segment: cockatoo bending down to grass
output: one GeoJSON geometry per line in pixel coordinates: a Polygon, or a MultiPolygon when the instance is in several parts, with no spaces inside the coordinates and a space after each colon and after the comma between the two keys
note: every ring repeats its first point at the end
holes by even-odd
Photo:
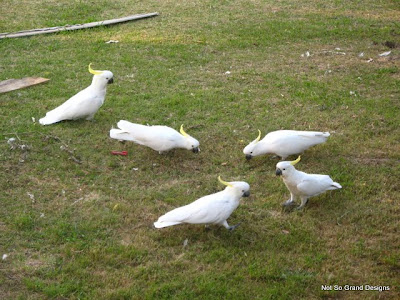
{"type": "Polygon", "coordinates": [[[114,139],[131,141],[140,145],[146,146],[161,153],[176,148],[182,148],[193,151],[195,153],[199,153],[199,142],[194,138],[187,134],[183,129],[183,125],[181,124],[180,133],[170,127],[157,125],[155,126],[148,126],[129,122],[129,121],[122,120],[117,123],[118,129],[110,129],[110,137],[114,139]]]}
{"type": "Polygon", "coordinates": [[[300,156],[294,161],[285,161],[279,162],[276,166],[276,176],[282,176],[284,182],[286,186],[289,190],[291,195],[290,199],[286,201],[283,205],[286,206],[292,205],[298,196],[301,200],[301,204],[297,209],[302,209],[306,204],[310,197],[316,196],[329,190],[333,190],[343,188],[339,183],[335,182],[327,175],[313,174],[309,174],[299,171],[295,169],[294,165],[301,160],[300,156]]]}
{"type": "Polygon", "coordinates": [[[47,125],[59,122],[65,120],[73,120],[85,118],[87,120],[91,120],[104,102],[106,94],[106,90],[107,84],[113,83],[113,73],[109,71],[99,71],[91,69],[91,64],[89,64],[89,72],[94,75],[91,85],[86,88],[75,95],[58,107],[46,113],[46,116],[40,119],[39,123],[43,125],[47,125]]]}
{"type": "Polygon", "coordinates": [[[270,132],[261,140],[261,132],[259,129],[259,134],[257,138],[244,148],[243,152],[248,160],[255,156],[266,154],[274,154],[280,156],[283,160],[290,155],[299,154],[313,146],[325,142],[330,135],[328,132],[303,131],[287,130],[281,130],[270,132]]]}
{"type": "Polygon", "coordinates": [[[218,224],[223,226],[229,230],[234,230],[241,223],[231,226],[227,222],[227,220],[233,211],[238,207],[241,197],[248,197],[250,194],[250,187],[248,183],[244,182],[225,182],[218,176],[219,181],[223,184],[227,186],[224,190],[210,195],[205,196],[187,205],[175,209],[160,217],[153,225],[157,228],[161,228],[175,225],[183,223],[198,224],[218,224]]]}

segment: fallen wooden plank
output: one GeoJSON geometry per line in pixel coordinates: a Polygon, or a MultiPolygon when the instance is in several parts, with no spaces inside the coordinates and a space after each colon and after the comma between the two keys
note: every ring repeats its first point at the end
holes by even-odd
{"type": "Polygon", "coordinates": [[[12,38],[28,36],[65,31],[69,31],[100,26],[109,25],[141,19],[146,18],[154,17],[159,15],[159,13],[155,12],[154,13],[142,14],[133,15],[121,18],[101,21],[82,24],[70,25],[61,26],[45,28],[38,29],[26,30],[21,31],[12,33],[0,33],[0,39],[5,38],[12,38]]]}
{"type": "Polygon", "coordinates": [[[24,77],[26,78],[18,79],[10,79],[2,81],[0,81],[0,93],[3,93],[23,88],[35,85],[49,81],[50,79],[38,77],[24,77]]]}

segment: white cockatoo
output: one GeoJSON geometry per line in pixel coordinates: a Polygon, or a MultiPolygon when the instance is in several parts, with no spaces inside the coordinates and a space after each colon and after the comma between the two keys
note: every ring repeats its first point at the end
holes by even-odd
{"type": "Polygon", "coordinates": [[[244,148],[243,152],[248,160],[255,156],[266,154],[274,154],[280,156],[283,160],[290,155],[299,154],[313,146],[325,142],[330,135],[328,132],[303,131],[287,130],[281,130],[270,132],[261,140],[261,131],[259,130],[259,134],[257,138],[244,148]]]}
{"type": "Polygon", "coordinates": [[[218,224],[223,226],[229,230],[235,229],[241,223],[231,226],[227,222],[227,220],[234,210],[238,207],[241,197],[248,197],[250,194],[250,187],[248,183],[239,181],[240,182],[225,182],[218,176],[219,181],[223,184],[227,186],[224,190],[210,195],[205,196],[187,205],[175,209],[160,217],[153,225],[157,228],[161,228],[175,225],[183,223],[198,224],[218,224]]]}
{"type": "Polygon", "coordinates": [[[294,165],[301,160],[300,156],[294,161],[284,161],[277,163],[276,168],[276,176],[282,176],[284,182],[286,186],[289,190],[291,195],[290,199],[284,203],[285,206],[292,205],[297,198],[301,198],[301,204],[298,209],[304,208],[310,197],[316,196],[329,190],[333,190],[343,188],[339,183],[333,181],[328,175],[312,174],[308,174],[304,172],[295,169],[294,165]]]}
{"type": "Polygon", "coordinates": [[[94,75],[92,81],[91,85],[78,93],[56,108],[46,113],[46,116],[40,119],[39,123],[43,125],[47,125],[59,122],[65,120],[71,120],[82,119],[91,120],[104,102],[106,94],[106,90],[107,84],[113,83],[113,73],[107,70],[103,71],[93,70],[90,63],[89,66],[89,72],[94,75]]]}
{"type": "Polygon", "coordinates": [[[138,144],[146,146],[161,153],[176,148],[182,148],[193,151],[195,153],[199,153],[199,142],[194,138],[187,134],[183,129],[183,125],[181,124],[180,133],[174,129],[167,126],[162,126],[158,125],[154,126],[149,126],[128,122],[130,121],[121,120],[117,123],[118,129],[110,129],[110,137],[114,139],[131,141],[138,144]]]}

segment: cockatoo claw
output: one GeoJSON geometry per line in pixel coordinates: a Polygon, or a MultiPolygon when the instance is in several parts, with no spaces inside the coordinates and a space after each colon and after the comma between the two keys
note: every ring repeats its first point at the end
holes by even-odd
{"type": "Polygon", "coordinates": [[[229,227],[228,230],[232,231],[240,225],[242,223],[239,223],[235,225],[229,227]]]}

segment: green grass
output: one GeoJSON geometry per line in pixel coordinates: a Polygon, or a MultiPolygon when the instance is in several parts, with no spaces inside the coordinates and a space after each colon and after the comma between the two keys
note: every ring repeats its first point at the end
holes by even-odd
{"type": "Polygon", "coordinates": [[[361,299],[399,299],[399,192],[400,34],[398,1],[270,1],[126,1],[14,1],[0,1],[1,18],[0,33],[116,18],[132,14],[159,11],[159,17],[107,27],[26,38],[0,40],[0,80],[36,76],[51,78],[49,83],[0,95],[0,159],[1,163],[0,256],[7,253],[9,258],[0,261],[0,299],[361,299]],[[332,132],[328,143],[307,150],[297,168],[306,172],[328,174],[344,188],[311,199],[303,212],[285,212],[280,205],[290,196],[282,181],[274,175],[276,160],[270,157],[259,157],[247,162],[242,152],[243,147],[257,136],[257,128],[265,132],[280,129],[317,130],[332,132]],[[244,199],[228,223],[243,223],[233,233],[214,225],[208,232],[203,226],[183,225],[155,231],[151,225],[162,213],[224,188],[216,181],[219,174],[226,180],[242,180],[250,183],[252,196],[244,199]],[[200,140],[201,152],[197,155],[181,149],[164,155],[131,143],[122,144],[108,137],[109,129],[121,119],[146,124],[164,124],[178,129],[183,122],[187,132],[200,140]],[[45,127],[33,122],[89,84],[92,79],[86,67],[92,61],[94,69],[108,69],[114,73],[114,84],[108,87],[106,102],[96,115],[94,121],[65,122],[45,127]],[[320,291],[322,285],[390,285],[390,291],[320,291]],[[12,137],[29,150],[11,149],[6,141],[12,137]],[[128,150],[128,157],[112,156],[110,150],[128,150]],[[393,51],[387,58],[377,56],[387,50],[393,51]],[[119,40],[119,44],[105,44],[109,39],[119,40]],[[386,42],[395,42],[396,48],[389,49],[386,42]],[[60,150],[61,145],[68,145],[69,152],[60,150]],[[72,156],[83,161],[77,165],[72,156]],[[311,57],[301,57],[308,50],[311,57]]]}

